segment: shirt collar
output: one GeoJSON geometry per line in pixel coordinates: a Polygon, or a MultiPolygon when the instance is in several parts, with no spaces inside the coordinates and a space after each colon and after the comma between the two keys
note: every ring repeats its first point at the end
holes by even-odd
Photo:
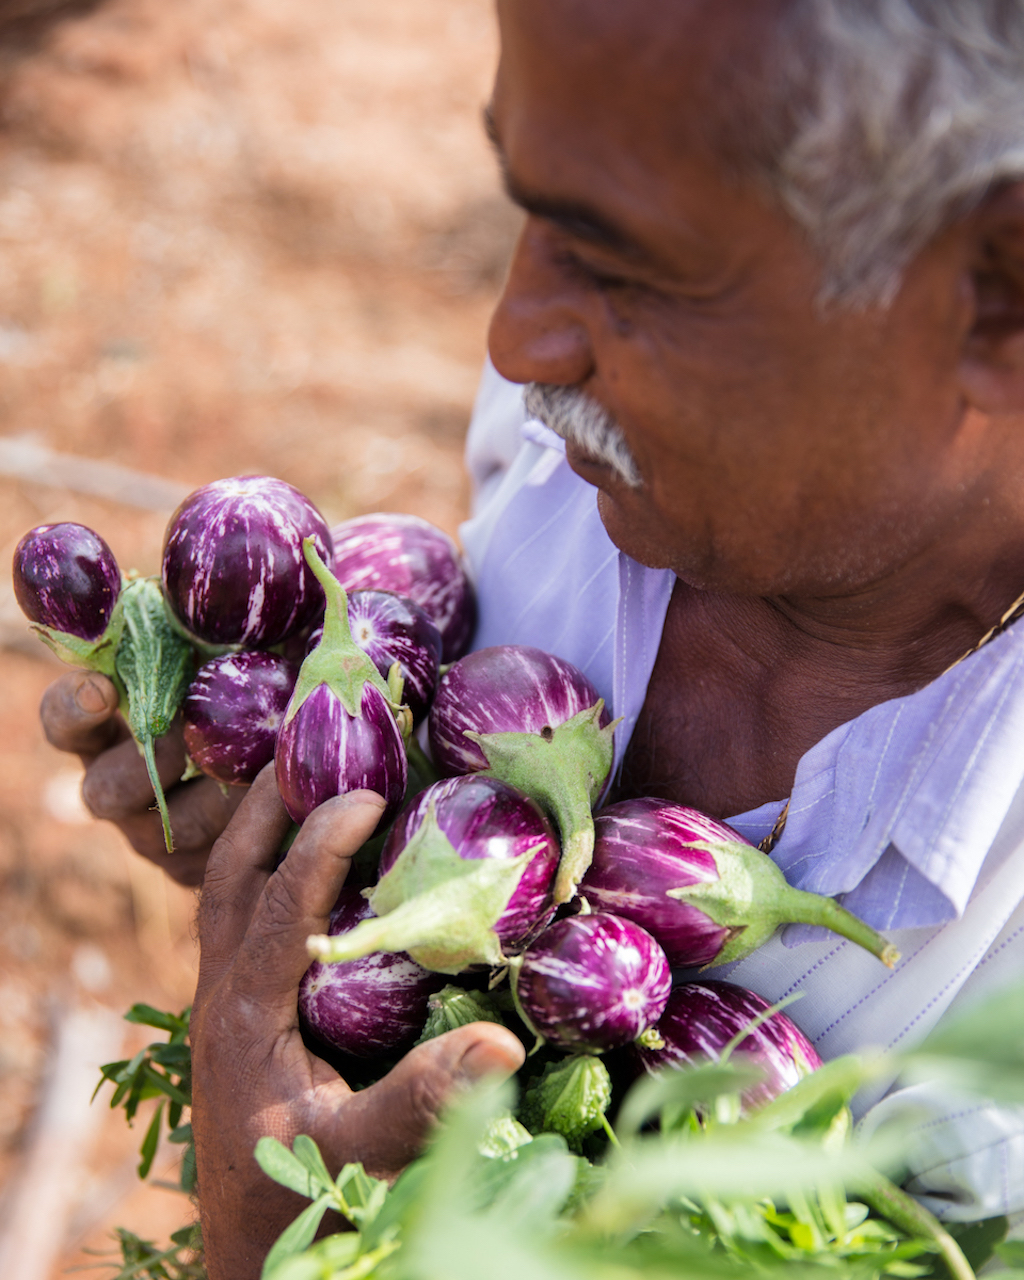
{"type": "MultiPolygon", "coordinates": [[[[793,886],[843,898],[877,927],[908,927],[941,923],[963,913],[982,864],[1024,776],[1024,629],[1017,625],[915,694],[882,703],[832,732],[802,757],[797,770],[786,828],[772,855],[793,886]]],[[[757,839],[769,829],[780,808],[776,803],[729,820],[748,838],[757,839]]]]}

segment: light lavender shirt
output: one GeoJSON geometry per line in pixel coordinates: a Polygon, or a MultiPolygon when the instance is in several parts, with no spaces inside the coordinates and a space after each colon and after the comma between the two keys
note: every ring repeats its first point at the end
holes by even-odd
{"type": "MultiPolygon", "coordinates": [[[[870,955],[822,930],[792,925],[746,960],[717,972],[774,1000],[799,988],[805,995],[789,1012],[826,1058],[874,1045],[897,1048],[917,1043],[948,1009],[998,982],[1024,973],[1024,634],[1022,623],[914,695],[882,703],[830,733],[799,761],[786,829],[772,856],[794,886],[834,896],[896,942],[904,956],[892,974],[870,955]]],[[[487,367],[466,446],[477,495],[475,514],[460,532],[477,584],[481,621],[474,645],[528,642],[579,665],[622,721],[616,735],[616,769],[636,724],[656,657],[674,580],[670,571],[647,569],[613,547],[599,518],[595,490],[570,471],[561,440],[539,423],[525,420],[520,391],[487,367]]],[[[881,1089],[857,1099],[866,1126],[913,1106],[921,1109],[908,1187],[940,1217],[965,1220],[1024,1209],[1024,1108],[993,1108],[919,1088],[881,1089]]],[[[771,830],[785,796],[728,821],[755,843],[771,830]]]]}

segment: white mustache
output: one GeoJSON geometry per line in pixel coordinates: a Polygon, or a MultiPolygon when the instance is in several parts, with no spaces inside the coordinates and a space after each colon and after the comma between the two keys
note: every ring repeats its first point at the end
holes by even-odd
{"type": "Polygon", "coordinates": [[[608,412],[578,388],[533,382],[524,389],[524,404],[528,415],[538,420],[562,438],[574,445],[589,458],[607,465],[630,488],[639,488],[642,482],[639,469],[619,426],[608,412]]]}

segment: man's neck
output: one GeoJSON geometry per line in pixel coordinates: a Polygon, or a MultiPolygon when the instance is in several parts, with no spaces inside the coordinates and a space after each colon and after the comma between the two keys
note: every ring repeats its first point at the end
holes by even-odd
{"type": "Polygon", "coordinates": [[[676,583],[645,703],[626,757],[618,796],[655,795],[693,806],[721,818],[788,797],[800,757],[835,728],[883,701],[919,691],[971,649],[1024,589],[1024,553],[1011,551],[989,563],[986,573],[947,578],[941,591],[925,566],[911,566],[898,582],[885,582],[857,596],[827,600],[774,600],[718,595],[676,583]]]}

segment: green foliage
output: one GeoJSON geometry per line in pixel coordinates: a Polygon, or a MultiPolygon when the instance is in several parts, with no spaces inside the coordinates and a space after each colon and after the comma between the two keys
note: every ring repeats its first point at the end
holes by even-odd
{"type": "Polygon", "coordinates": [[[206,1272],[202,1256],[202,1243],[198,1226],[189,1226],[173,1233],[170,1248],[161,1250],[153,1242],[145,1240],[123,1228],[115,1229],[121,1258],[100,1265],[119,1269],[109,1280],[206,1280],[206,1272]]]}
{"type": "Polygon", "coordinates": [[[140,1145],[139,1178],[148,1177],[158,1147],[162,1126],[166,1123],[169,1141],[185,1146],[180,1175],[181,1190],[191,1192],[195,1182],[195,1156],[191,1125],[184,1117],[185,1110],[191,1106],[191,1052],[188,1042],[189,1008],[177,1014],[159,1011],[145,1004],[135,1004],[125,1016],[126,1021],[168,1032],[168,1041],[151,1043],[130,1059],[104,1064],[94,1096],[107,1080],[114,1085],[110,1108],[122,1107],[129,1125],[133,1123],[140,1104],[151,1099],[160,1099],[140,1145]]]}

